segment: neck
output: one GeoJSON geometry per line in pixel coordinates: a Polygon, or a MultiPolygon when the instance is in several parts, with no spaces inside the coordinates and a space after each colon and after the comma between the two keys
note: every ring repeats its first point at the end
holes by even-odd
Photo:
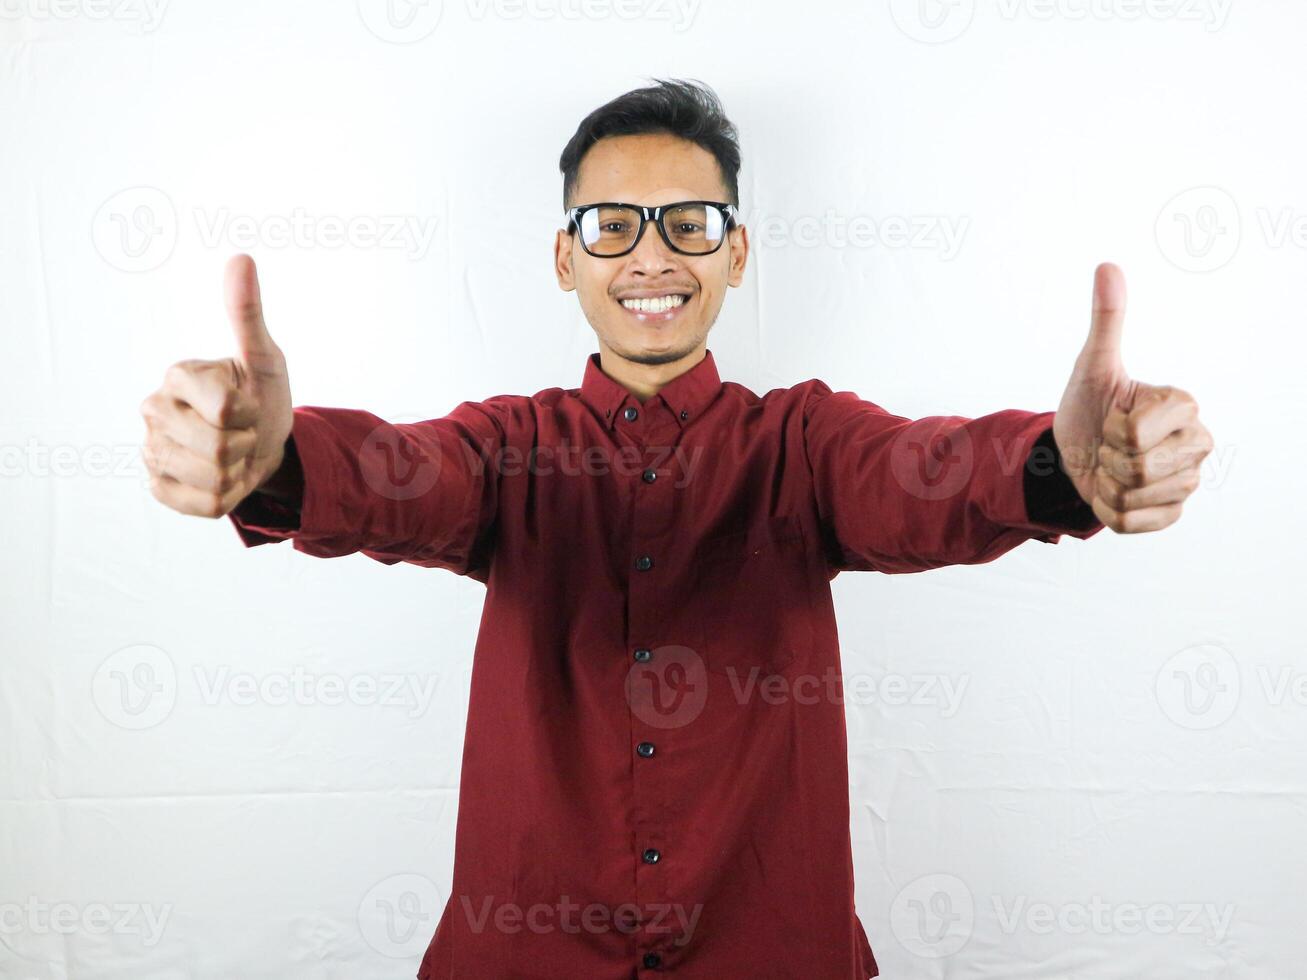
{"type": "Polygon", "coordinates": [[[651,397],[672,380],[691,369],[702,361],[706,354],[706,343],[702,343],[676,360],[655,364],[645,364],[623,357],[601,342],[600,347],[600,364],[604,373],[622,386],[642,403],[651,397]]]}

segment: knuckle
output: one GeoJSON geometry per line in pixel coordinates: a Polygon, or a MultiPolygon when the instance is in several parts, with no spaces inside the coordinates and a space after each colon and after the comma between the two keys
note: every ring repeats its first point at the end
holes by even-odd
{"type": "Polygon", "coordinates": [[[175,388],[185,382],[192,373],[190,362],[183,361],[173,363],[165,370],[164,379],[165,388],[175,388]]]}
{"type": "Polygon", "coordinates": [[[225,511],[223,494],[217,491],[213,491],[205,494],[201,501],[202,515],[211,518],[218,518],[224,515],[225,511]]]}
{"type": "Polygon", "coordinates": [[[238,404],[238,390],[234,387],[228,384],[222,391],[216,409],[217,424],[222,427],[228,427],[235,415],[238,404]]]}
{"type": "Polygon", "coordinates": [[[1116,512],[1120,512],[1126,510],[1127,500],[1127,490],[1119,484],[1112,482],[1105,490],[1104,498],[1107,504],[1116,512]]]}

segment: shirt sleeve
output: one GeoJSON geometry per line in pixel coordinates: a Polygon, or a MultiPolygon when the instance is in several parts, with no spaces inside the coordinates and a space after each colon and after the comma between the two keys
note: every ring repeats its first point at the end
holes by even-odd
{"type": "Polygon", "coordinates": [[[505,444],[513,406],[512,395],[480,402],[463,402],[445,417],[413,423],[390,423],[369,412],[353,409],[295,406],[291,439],[304,477],[300,509],[256,491],[227,515],[246,548],[289,539],[296,550],[320,558],[360,553],[384,564],[403,562],[446,569],[484,581],[488,568],[498,491],[496,463],[505,444]]]}
{"type": "Polygon", "coordinates": [[[1061,469],[1060,460],[1048,456],[1054,413],[1009,409],[976,418],[957,416],[900,417],[848,391],[833,392],[819,381],[804,406],[804,442],[813,481],[816,507],[833,569],[907,573],[949,565],[987,563],[1031,538],[1054,544],[1065,534],[1085,540],[1103,528],[1061,469]]]}

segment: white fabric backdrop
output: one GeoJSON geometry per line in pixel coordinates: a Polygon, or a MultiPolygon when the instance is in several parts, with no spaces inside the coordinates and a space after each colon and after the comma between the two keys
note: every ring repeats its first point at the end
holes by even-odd
{"type": "Polygon", "coordinates": [[[820,9],[720,0],[432,0],[424,6],[231,0],[5,0],[0,7],[0,418],[3,618],[0,659],[0,978],[161,979],[411,978],[449,887],[467,681],[483,587],[442,572],[241,546],[231,526],[167,512],[146,490],[137,406],[173,360],[233,353],[220,299],[222,262],[241,249],[259,260],[270,330],[287,354],[295,403],[363,407],[398,422],[442,415],[463,399],[577,384],[595,338],[549,264],[561,207],[557,155],[584,113],[652,76],[701,78],[715,86],[743,134],[742,202],[755,247],[744,288],[733,290],[709,341],[724,377],[762,391],[816,376],[905,415],[1054,409],[1087,327],[1093,265],[1110,258],[1125,268],[1131,291],[1123,353],[1134,377],[1192,390],[1218,443],[1179,525],[1158,534],[1027,545],[991,564],[899,577],[847,574],[835,581],[846,667],[858,908],[886,978],[1298,978],[1302,969],[1307,656],[1299,629],[1305,235],[1303,5],[1267,0],[1033,0],[827,3],[820,9]]]}

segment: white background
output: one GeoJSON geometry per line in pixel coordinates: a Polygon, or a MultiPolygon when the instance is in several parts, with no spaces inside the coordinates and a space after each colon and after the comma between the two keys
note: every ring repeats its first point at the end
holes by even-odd
{"type": "Polygon", "coordinates": [[[886,978],[1297,978],[1302,972],[1307,654],[1299,632],[1305,259],[1303,5],[1273,0],[835,3],[807,9],[774,3],[673,0],[447,0],[409,9],[374,2],[3,0],[0,24],[0,544],[0,978],[411,978],[449,887],[468,673],[484,588],[449,574],[354,557],[315,561],[283,545],[243,549],[230,525],[170,513],[147,492],[137,408],[174,360],[234,353],[221,302],[221,265],[236,250],[259,260],[270,331],[287,354],[295,403],[366,408],[397,422],[443,415],[460,401],[578,384],[594,335],[551,271],[552,236],[561,219],[559,152],[585,113],[653,76],[702,78],[717,89],[743,137],[742,203],[756,249],[708,341],[723,376],[762,392],[816,376],[908,416],[1054,409],[1087,329],[1093,265],[1118,261],[1131,287],[1123,356],[1134,377],[1192,391],[1217,442],[1179,524],[1158,534],[1027,544],[991,564],[906,576],[842,574],[835,582],[846,673],[858,909],[886,978]],[[331,681],[406,685],[396,706],[363,691],[296,704],[279,684],[300,672],[331,681]],[[388,247],[367,235],[396,216],[425,233],[388,247]],[[278,233],[298,214],[311,230],[298,245],[278,233]],[[892,218],[924,232],[899,242],[892,218]]]}

